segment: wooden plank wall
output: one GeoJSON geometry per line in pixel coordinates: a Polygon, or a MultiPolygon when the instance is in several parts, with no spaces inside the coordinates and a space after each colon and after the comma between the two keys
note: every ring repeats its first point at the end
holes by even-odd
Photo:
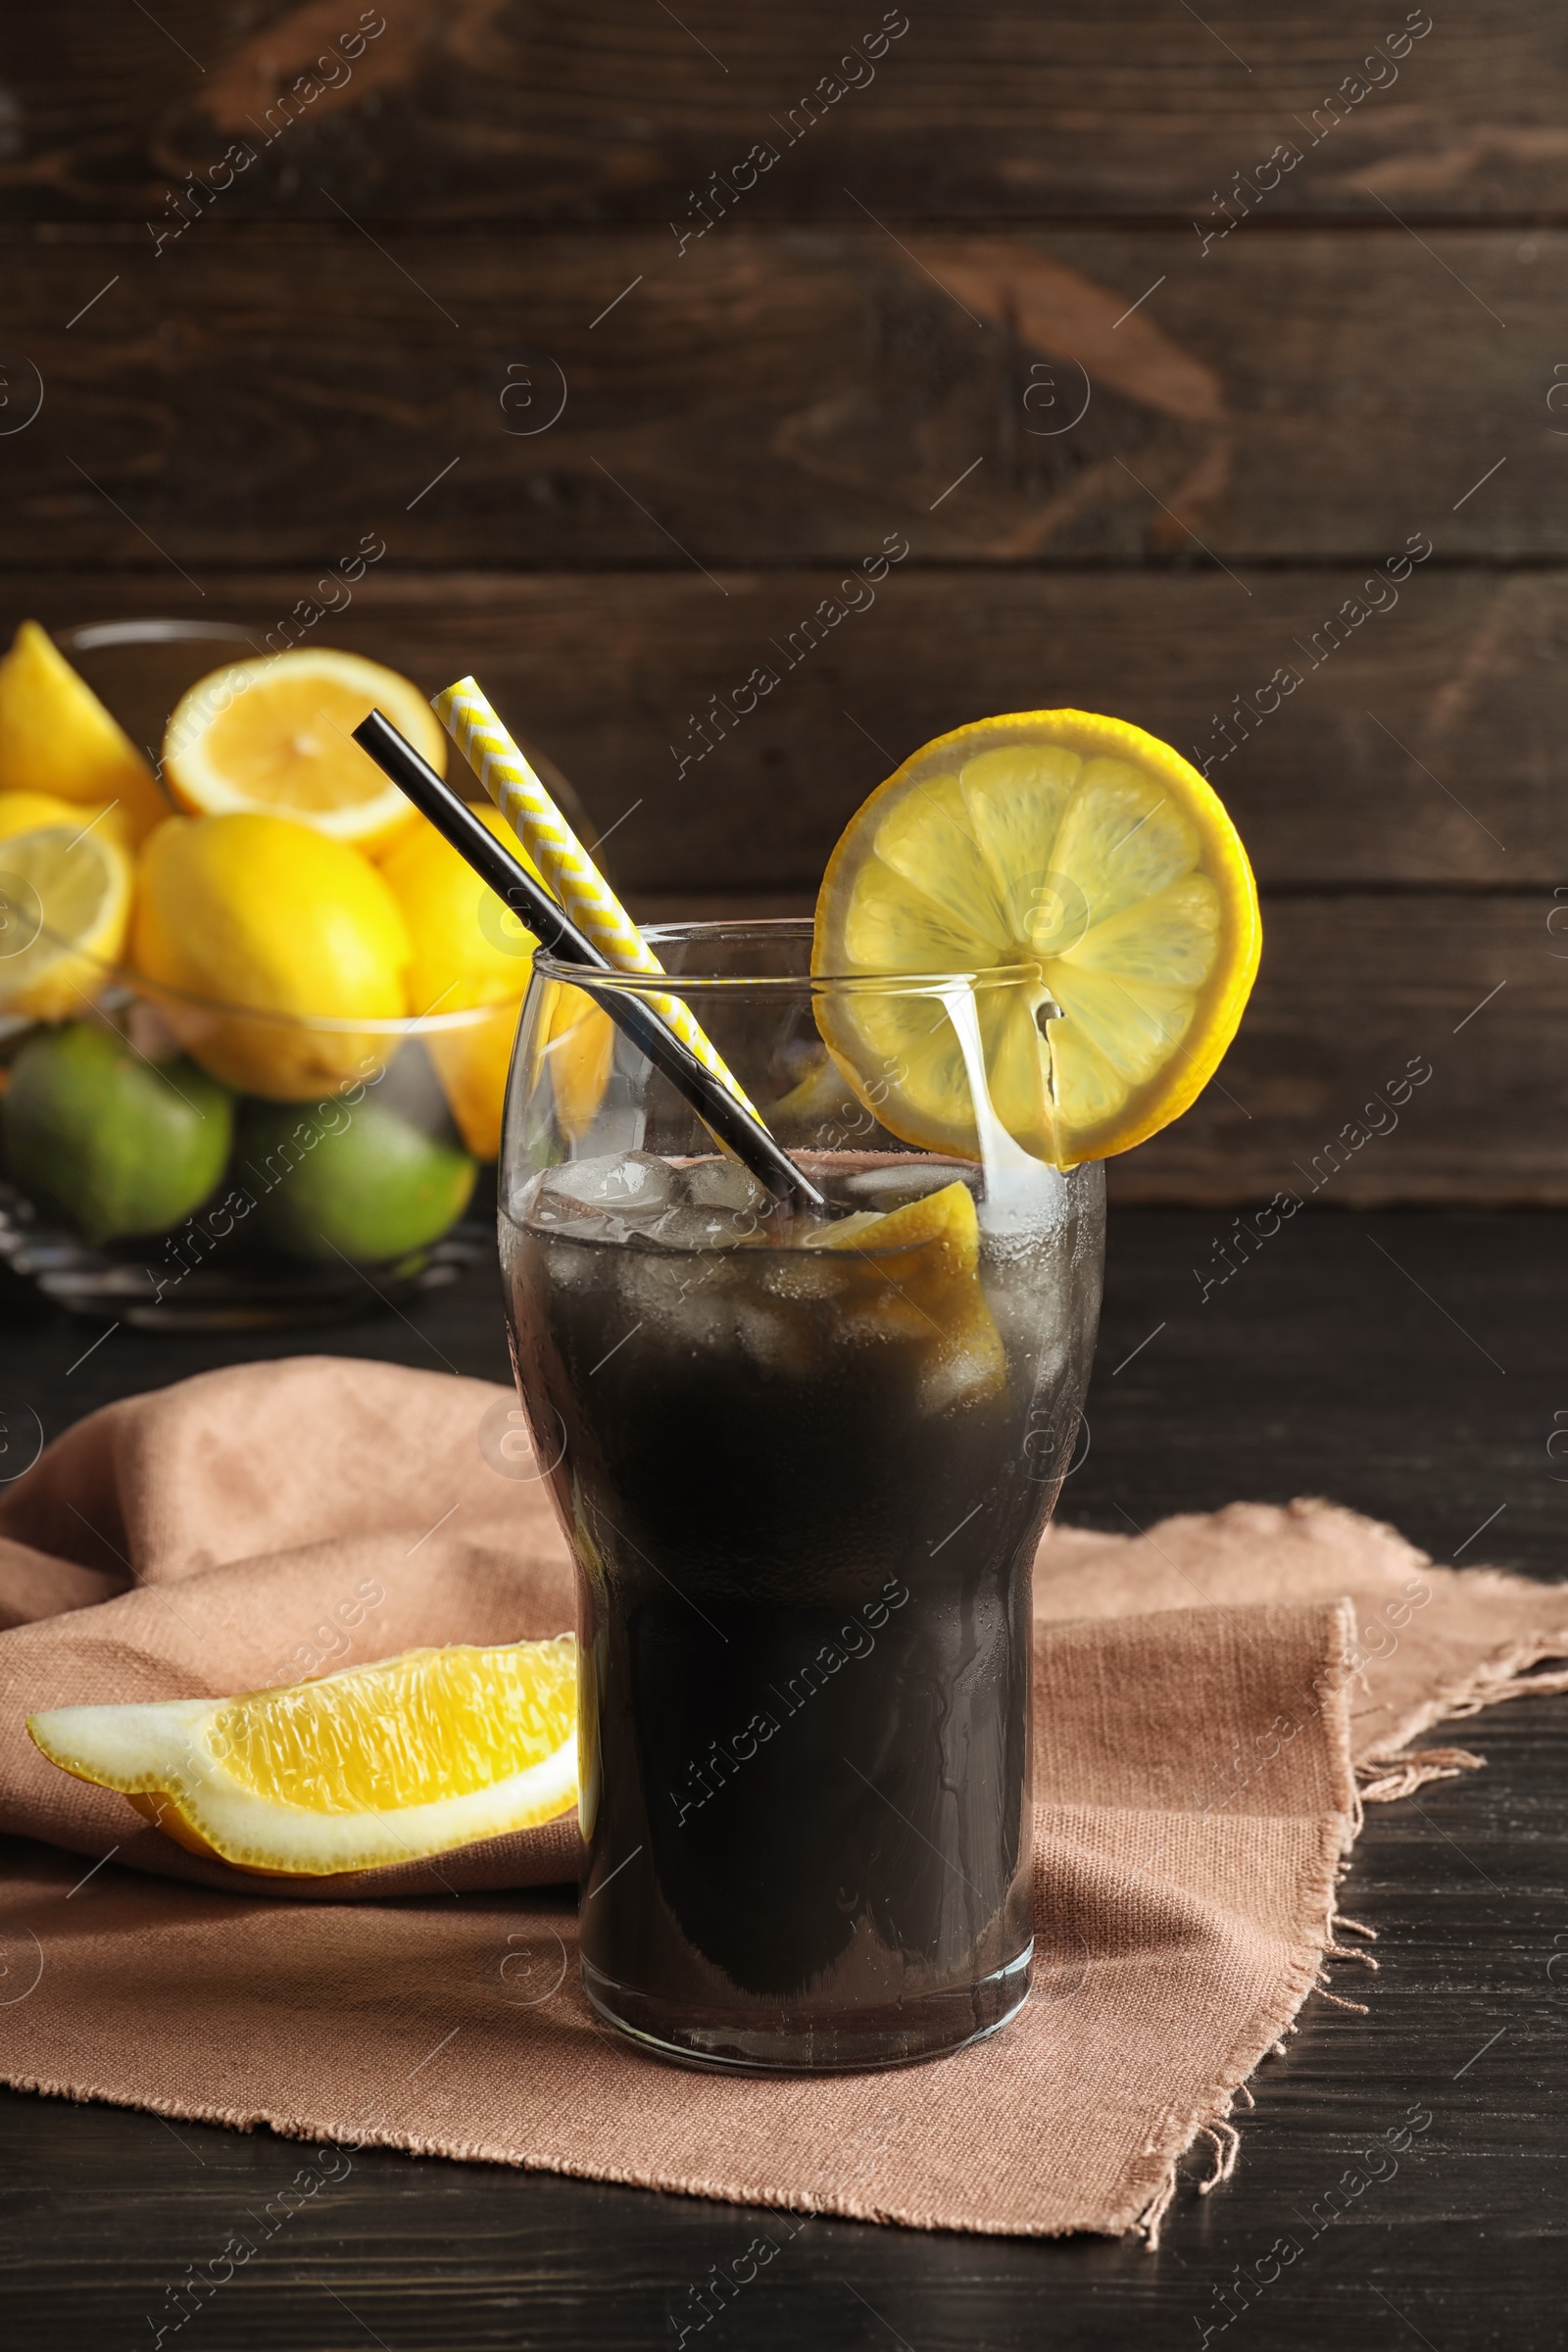
{"type": "Polygon", "coordinates": [[[1560,684],[1568,639],[1568,338],[1559,294],[1568,266],[1568,62],[1548,0],[1238,2],[1201,15],[1164,0],[972,0],[962,9],[642,0],[58,0],[1,24],[0,618],[68,622],[163,612],[275,625],[366,536],[387,552],[318,636],[384,656],[433,687],[468,666],[577,783],[639,907],[806,904],[844,818],[895,761],[931,734],[986,711],[1068,702],[1128,714],[1211,765],[1251,848],[1265,898],[1265,970],[1220,1082],[1177,1128],[1113,1170],[1122,1199],[1241,1202],[1286,1188],[1323,1201],[1568,1202],[1568,906],[1560,684]],[[880,586],[743,721],[714,714],[863,556],[901,550],[880,586]],[[1415,1058],[1433,1070],[1394,1128],[1327,1155],[1369,1097],[1415,1058]],[[1257,693],[1282,671],[1299,681],[1262,716],[1257,693]]]}

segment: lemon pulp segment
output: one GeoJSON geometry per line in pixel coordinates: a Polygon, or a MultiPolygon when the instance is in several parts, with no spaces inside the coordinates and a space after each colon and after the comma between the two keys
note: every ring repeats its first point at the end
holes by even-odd
{"type": "Polygon", "coordinates": [[[547,1761],[562,1744],[563,1693],[574,1690],[574,1643],[565,1636],[556,1642],[515,1649],[454,1648],[415,1650],[385,1664],[314,1683],[243,1695],[220,1706],[212,1720],[212,1741],[238,1787],[293,1806],[339,1814],[434,1803],[447,1796],[472,1793],[547,1761]]]}

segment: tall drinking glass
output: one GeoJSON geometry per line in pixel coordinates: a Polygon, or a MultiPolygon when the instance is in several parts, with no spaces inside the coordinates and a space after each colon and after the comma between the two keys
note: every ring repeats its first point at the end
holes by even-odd
{"type": "Polygon", "coordinates": [[[668,976],[613,975],[608,987],[682,998],[776,1134],[845,1216],[829,1221],[780,1211],[559,963],[540,954],[513,1059],[501,1166],[501,1260],[519,1396],[578,1569],[583,1985],[597,2011],[648,2046],[691,2062],[774,2070],[861,2069],[936,2055],[1000,2027],[1027,1997],[1030,1961],[1031,1568],[1071,1453],[1098,1322],[1103,1221],[1101,1167],[1055,1170],[1021,1152],[991,1113],[978,1048],[995,990],[1040,989],[1036,967],[870,981],[809,976],[809,923],[674,925],[647,934],[668,976]],[[908,1038],[946,1038],[982,1157],[920,1151],[895,1132],[906,1064],[896,1052],[851,1086],[817,1025],[858,991],[908,1038]]]}

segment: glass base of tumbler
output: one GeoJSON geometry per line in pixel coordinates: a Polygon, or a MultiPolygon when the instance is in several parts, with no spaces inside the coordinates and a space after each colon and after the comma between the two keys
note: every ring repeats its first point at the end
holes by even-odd
{"type": "Polygon", "coordinates": [[[581,1967],[584,1991],[595,2012],[649,2052],[684,2065],[734,2072],[794,2073],[858,2072],[906,2065],[948,2054],[998,2032],[1019,2011],[1028,1996],[1033,1943],[1017,1959],[967,1986],[914,1997],[878,2008],[820,2013],[779,2007],[741,2018],[710,2009],[680,2011],[603,1975],[584,1957],[581,1967]]]}

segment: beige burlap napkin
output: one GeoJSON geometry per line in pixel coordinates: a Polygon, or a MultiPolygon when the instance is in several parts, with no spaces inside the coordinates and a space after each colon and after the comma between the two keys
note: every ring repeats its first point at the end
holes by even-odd
{"type": "Polygon", "coordinates": [[[1326,1505],[1250,1506],[1162,1523],[1141,1539],[1054,1531],[1037,1567],[1035,1882],[1040,1963],[1029,2006],[1001,2036],[945,2060],[888,2075],[746,2081],[660,2066],[597,2026],[577,1990],[572,1895],[577,1840],[572,1822],[344,1882],[256,1882],[173,1847],[120,1799],[55,1773],[24,1739],[23,1716],[46,1705],[220,1693],[445,1641],[494,1642],[560,1632],[572,1616],[568,1558],[531,1462],[519,1459],[504,1391],[377,1365],[311,1358],[220,1372],[105,1409],[59,1440],[0,1503],[0,2080],[24,2087],[310,2137],[500,2161],[756,2203],[986,2232],[1155,2230],[1183,2151],[1205,2131],[1222,2166],[1234,2157],[1231,2101],[1339,1950],[1334,1894],[1365,1796],[1389,1796],[1472,1761],[1461,1749],[1408,1750],[1424,1726],[1520,1691],[1568,1688],[1568,1674],[1529,1669],[1568,1653],[1568,1591],[1492,1573],[1438,1570],[1392,1532],[1326,1505]]]}

